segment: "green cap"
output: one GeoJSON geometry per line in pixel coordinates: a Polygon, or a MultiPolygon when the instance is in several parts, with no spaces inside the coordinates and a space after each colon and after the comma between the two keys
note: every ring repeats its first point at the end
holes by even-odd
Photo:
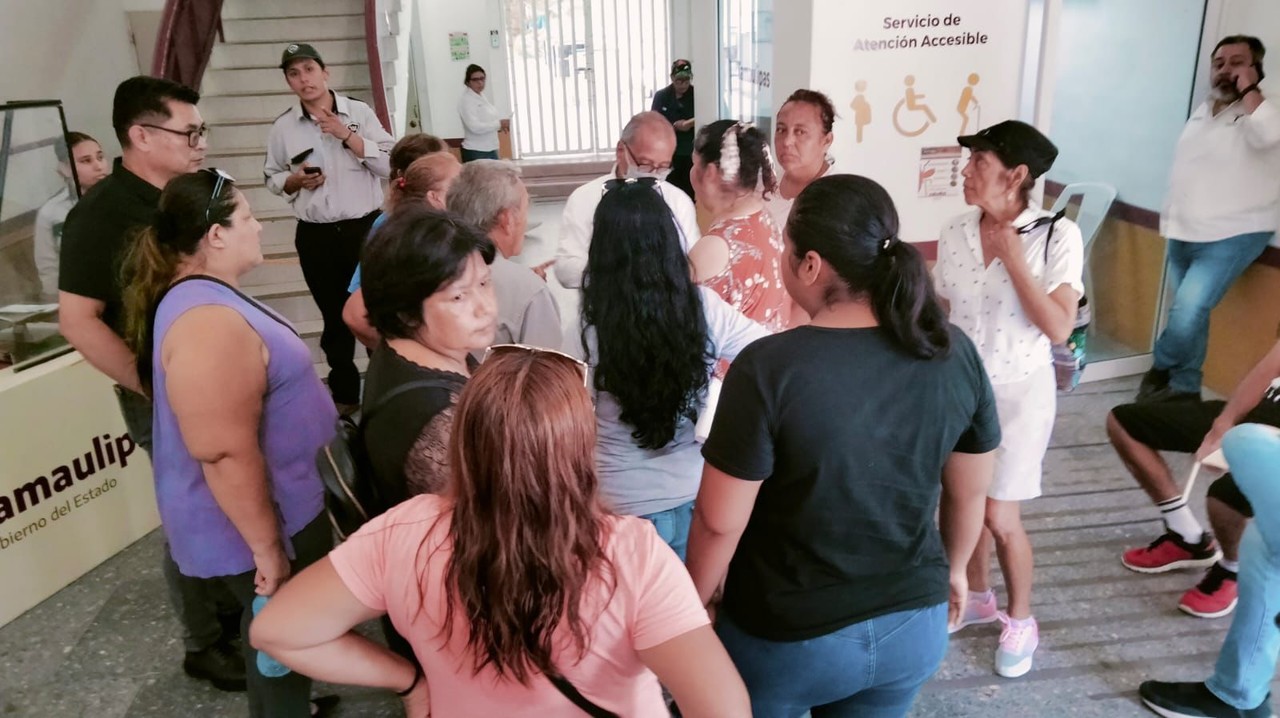
{"type": "Polygon", "coordinates": [[[287,69],[292,62],[303,59],[313,59],[323,67],[324,63],[318,51],[311,45],[303,43],[295,43],[287,46],[283,52],[280,67],[282,70],[287,69]]]}

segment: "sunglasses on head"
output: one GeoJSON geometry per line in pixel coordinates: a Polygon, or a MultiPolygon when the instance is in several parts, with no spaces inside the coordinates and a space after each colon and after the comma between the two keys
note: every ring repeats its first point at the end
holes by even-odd
{"type": "Polygon", "coordinates": [[[213,167],[200,170],[206,172],[216,175],[216,179],[212,193],[206,207],[204,218],[206,225],[212,224],[210,215],[214,202],[216,202],[225,184],[229,183],[235,185],[235,179],[227,172],[219,168],[213,167]]]}
{"type": "Polygon", "coordinates": [[[559,351],[528,345],[511,343],[513,344],[499,344],[490,346],[485,352],[482,362],[488,360],[491,356],[503,353],[522,352],[557,356],[572,362],[582,378],[584,388],[588,388],[589,367],[586,362],[559,351]]]}
{"type": "Polygon", "coordinates": [[[638,185],[650,188],[657,189],[660,193],[660,188],[658,185],[659,179],[651,177],[643,177],[639,178],[627,178],[623,179],[615,178],[607,180],[604,185],[602,191],[602,196],[620,187],[628,185],[638,185]]]}

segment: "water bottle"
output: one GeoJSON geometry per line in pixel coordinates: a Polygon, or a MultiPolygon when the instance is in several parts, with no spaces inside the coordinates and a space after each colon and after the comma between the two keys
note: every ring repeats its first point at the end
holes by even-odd
{"type": "MultiPolygon", "coordinates": [[[[269,678],[276,678],[284,676],[290,673],[290,669],[263,651],[256,651],[256,665],[260,674],[269,678]]],[[[259,595],[254,598],[252,605],[252,613],[256,616],[268,601],[268,597],[259,595]]]]}

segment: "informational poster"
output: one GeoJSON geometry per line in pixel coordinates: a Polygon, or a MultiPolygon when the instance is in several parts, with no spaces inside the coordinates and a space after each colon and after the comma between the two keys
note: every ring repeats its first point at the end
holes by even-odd
{"type": "Polygon", "coordinates": [[[884,185],[894,199],[901,217],[901,237],[908,241],[933,241],[946,220],[966,210],[959,173],[968,157],[957,145],[956,138],[1017,115],[1026,34],[1027,4],[1024,0],[896,0],[892,2],[832,0],[815,0],[811,54],[811,87],[830,94],[838,112],[832,152],[842,170],[866,175],[884,185]],[[952,186],[951,166],[958,168],[952,186]]]}
{"type": "Polygon", "coordinates": [[[449,32],[449,43],[451,59],[455,61],[468,60],[470,57],[469,40],[468,33],[464,32],[449,32]]]}
{"type": "Polygon", "coordinates": [[[918,197],[923,198],[934,197],[957,196],[962,194],[961,162],[964,149],[958,145],[941,147],[926,147],[921,149],[919,158],[918,197]]]}
{"type": "Polygon", "coordinates": [[[18,374],[0,373],[0,471],[0,577],[0,626],[8,622],[159,526],[149,457],[126,431],[110,380],[90,366],[78,353],[71,353],[18,374]]]}

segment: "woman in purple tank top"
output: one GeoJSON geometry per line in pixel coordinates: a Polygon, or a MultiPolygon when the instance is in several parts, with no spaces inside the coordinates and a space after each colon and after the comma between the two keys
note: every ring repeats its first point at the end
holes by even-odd
{"type": "MultiPolygon", "coordinates": [[[[126,262],[127,330],[138,356],[139,373],[154,397],[154,466],[157,501],[164,530],[179,568],[184,575],[224,583],[243,606],[242,635],[247,636],[255,596],[270,596],[294,572],[326,555],[333,541],[323,510],[323,486],[315,465],[316,451],[333,437],[337,416],[334,404],[314,371],[310,350],[285,319],[240,292],[238,279],[261,262],[260,225],[231,178],[216,169],[175,177],[162,193],[155,225],[140,234],[126,262]]],[[[244,641],[251,717],[310,717],[310,678],[294,673],[272,679],[260,673],[254,650],[244,641]]]]}

